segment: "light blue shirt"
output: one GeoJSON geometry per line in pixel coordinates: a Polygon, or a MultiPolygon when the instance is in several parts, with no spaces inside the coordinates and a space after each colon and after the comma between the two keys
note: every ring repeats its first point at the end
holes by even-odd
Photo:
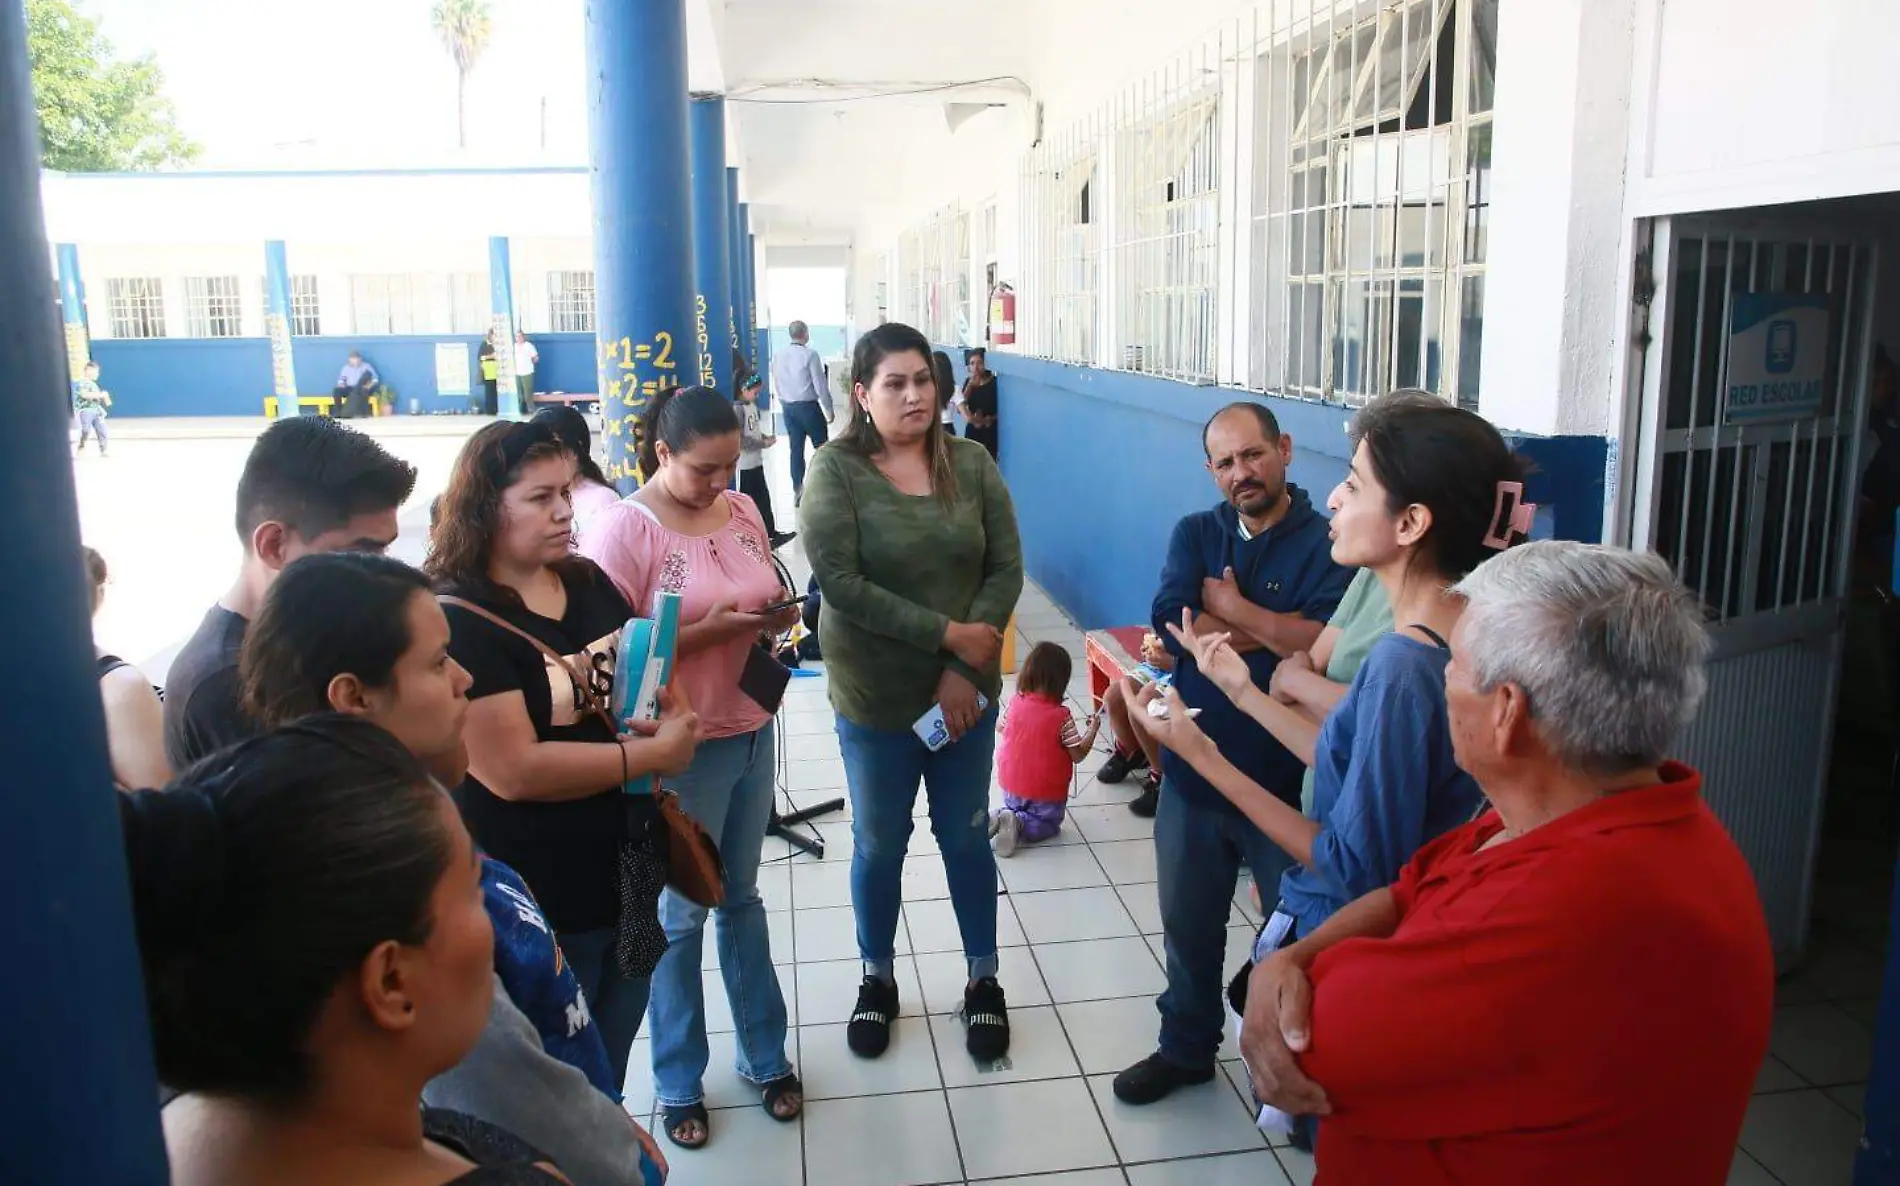
{"type": "Polygon", "coordinates": [[[1426,842],[1469,820],[1483,799],[1478,785],[1453,760],[1443,677],[1450,651],[1397,632],[1377,641],[1346,692],[1322,725],[1315,747],[1313,816],[1322,828],[1312,844],[1312,867],[1297,865],[1283,875],[1280,890],[1282,908],[1296,918],[1298,935],[1307,935],[1351,901],[1394,882],[1403,867],[1426,842]]]}
{"type": "Polygon", "coordinates": [[[783,404],[817,402],[829,420],[833,415],[833,404],[828,380],[822,360],[809,346],[798,343],[792,343],[775,351],[771,360],[772,397],[783,404]]]}

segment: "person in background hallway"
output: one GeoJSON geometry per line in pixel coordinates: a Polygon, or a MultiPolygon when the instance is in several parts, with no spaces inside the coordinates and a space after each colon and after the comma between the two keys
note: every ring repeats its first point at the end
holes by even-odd
{"type": "Polygon", "coordinates": [[[1075,766],[1090,753],[1101,725],[1101,713],[1092,716],[1085,731],[1078,731],[1065,703],[1072,670],[1071,655],[1056,643],[1042,641],[1029,650],[1018,675],[1017,685],[999,725],[997,780],[1003,791],[1003,807],[991,813],[992,846],[998,857],[1012,857],[1020,844],[1040,843],[1060,833],[1075,766]]]}
{"type": "Polygon", "coordinates": [[[1494,810],[1423,848],[1390,887],[1372,890],[1255,967],[1247,985],[1240,1048],[1257,1096],[1287,1113],[1321,1113],[1317,1158],[1323,1182],[1457,1186],[1592,1186],[1608,1182],[1723,1186],[1774,1019],[1774,960],[1760,899],[1748,864],[1703,800],[1701,775],[1666,758],[1702,699],[1709,646],[1701,607],[1660,558],[1604,546],[1550,540],[1517,547],[1484,563],[1453,589],[1467,604],[1454,632],[1445,682],[1455,760],[1483,785],[1494,810]]]}
{"type": "Polygon", "coordinates": [[[334,405],[333,414],[337,419],[348,419],[370,414],[369,397],[379,388],[380,380],[375,368],[366,362],[359,351],[351,350],[333,390],[334,405]]]}
{"type": "Polygon", "coordinates": [[[220,748],[251,736],[257,730],[240,705],[239,657],[248,622],[256,614],[277,574],[295,558],[309,553],[343,551],[385,552],[398,536],[397,510],[413,491],[417,471],[369,437],[326,417],[302,416],[275,422],[257,438],[238,484],[235,527],[245,552],[237,579],[178,652],[169,670],[164,708],[166,756],[174,770],[180,770],[220,748]]]}
{"type": "MultiPolygon", "coordinates": [[[[391,557],[341,553],[306,556],[291,564],[274,584],[246,639],[241,662],[246,709],[267,730],[333,711],[364,719],[389,731],[445,788],[459,785],[467,766],[464,732],[470,676],[449,656],[450,626],[423,573],[391,557]]],[[[424,1103],[460,1111],[500,1126],[552,1156],[577,1186],[643,1186],[643,1156],[658,1175],[665,1163],[623,1107],[597,1025],[533,895],[512,868],[484,855],[480,886],[495,933],[496,994],[488,1025],[468,1057],[424,1086],[424,1103]]]]}
{"type": "Polygon", "coordinates": [[[469,1117],[421,1108],[422,1088],[473,1050],[490,1016],[493,988],[492,929],[480,895],[478,856],[448,797],[400,743],[375,725],[348,717],[321,717],[254,738],[187,771],[171,787],[120,796],[120,819],[158,1079],[181,1093],[161,1110],[171,1181],[179,1186],[269,1182],[274,1186],[415,1186],[531,1186],[567,1182],[517,1137],[469,1117]]]}
{"type": "Polygon", "coordinates": [[[940,420],[945,430],[955,435],[956,404],[958,396],[952,361],[946,352],[937,349],[932,355],[933,366],[940,395],[940,420]]]}
{"type": "MultiPolygon", "coordinates": [[[[1238,709],[1198,666],[1192,651],[1167,632],[1189,614],[1197,633],[1230,633],[1257,683],[1266,684],[1279,657],[1308,650],[1336,609],[1351,576],[1331,558],[1327,521],[1315,511],[1305,491],[1286,480],[1294,443],[1263,404],[1242,401],[1218,411],[1203,427],[1208,470],[1224,497],[1216,507],[1184,517],[1174,529],[1153,605],[1153,629],[1177,660],[1173,686],[1187,706],[1203,712],[1196,723],[1228,761],[1290,803],[1297,803],[1303,763],[1238,709]]],[[[1273,886],[1293,860],[1179,755],[1163,751],[1163,776],[1154,825],[1168,988],[1156,1002],[1162,1020],[1156,1052],[1117,1075],[1113,1091],[1126,1104],[1157,1102],[1179,1087],[1208,1082],[1215,1076],[1225,1017],[1222,995],[1226,926],[1243,854],[1257,882],[1273,886]]],[[[1140,705],[1131,705],[1129,715],[1142,728],[1140,705]]]]}
{"type": "Polygon", "coordinates": [[[73,384],[73,404],[79,432],[76,451],[82,454],[89,435],[97,438],[100,457],[106,457],[108,444],[105,422],[112,401],[110,393],[101,388],[98,383],[100,368],[96,361],[88,361],[83,368],[82,377],[73,384]]]}
{"type": "Polygon", "coordinates": [[[796,505],[801,502],[806,472],[806,443],[815,450],[826,444],[829,438],[828,423],[834,419],[833,402],[824,362],[809,346],[809,331],[805,322],[794,320],[787,326],[791,344],[773,354],[770,360],[773,397],[779,405],[791,446],[791,469],[796,505]]]}
{"type": "Polygon", "coordinates": [[[764,415],[757,406],[762,383],[757,373],[745,373],[739,382],[739,406],[742,450],[738,478],[740,491],[752,499],[765,525],[773,551],[779,550],[796,538],[796,532],[780,532],[772,509],[770,486],[764,466],[763,452],[777,444],[777,437],[767,432],[763,424],[764,415]]]}
{"type": "Polygon", "coordinates": [[[577,544],[589,525],[602,510],[620,500],[620,494],[607,480],[591,452],[591,433],[585,416],[571,405],[553,404],[536,410],[531,419],[547,426],[566,449],[573,464],[570,498],[573,509],[573,533],[577,544]]]}
{"type": "MultiPolygon", "coordinates": [[[[156,689],[144,674],[117,656],[95,648],[99,681],[104,710],[110,764],[115,784],[121,789],[162,786],[171,778],[171,769],[164,752],[163,708],[156,689]]],[[[81,547],[91,589],[90,610],[95,618],[102,604],[109,571],[102,556],[91,547],[81,547]]]]}
{"type": "Polygon", "coordinates": [[[533,400],[535,389],[535,370],[538,363],[538,351],[523,330],[516,333],[513,351],[513,358],[516,382],[519,396],[519,413],[528,413],[534,407],[533,400]]]}
{"type": "Polygon", "coordinates": [[[986,351],[981,347],[965,350],[965,364],[968,371],[960,402],[962,412],[968,422],[965,433],[966,438],[981,444],[995,459],[999,459],[999,406],[996,376],[986,367],[986,351]]]}
{"type": "Polygon", "coordinates": [[[664,942],[657,915],[663,872],[622,859],[622,842],[650,837],[659,810],[650,796],[628,796],[620,789],[633,775],[678,773],[691,763],[698,723],[683,695],[662,693],[662,722],[653,737],[625,733],[595,708],[610,695],[621,630],[634,610],[597,565],[571,552],[570,462],[565,448],[544,423],[502,420],[474,433],[457,456],[432,534],[426,569],[442,595],[468,604],[444,603],[451,628],[450,654],[472,677],[466,737],[470,768],[455,797],[481,848],[519,871],[538,897],[585,994],[606,1045],[614,1084],[621,1085],[647,1003],[648,976],[664,942]],[[645,941],[621,960],[615,946],[623,935],[645,941]]]}
{"type": "Polygon", "coordinates": [[[987,828],[1003,631],[1022,591],[1023,557],[1013,504],[993,460],[979,447],[944,434],[938,415],[939,394],[928,339],[911,327],[888,322],[861,336],[854,351],[852,421],[839,441],[820,450],[813,461],[811,494],[800,515],[804,541],[822,596],[821,627],[830,691],[853,810],[852,898],[864,976],[846,1037],[861,1058],[882,1055],[899,1011],[894,944],[902,903],[902,876],[918,785],[924,784],[969,972],[964,995],[967,1050],[981,1064],[1006,1054],[1010,1040],[1005,995],[998,982],[996,868],[987,828]],[[934,706],[941,708],[950,742],[933,753],[912,728],[934,706]]]}
{"type": "Polygon", "coordinates": [[[788,596],[771,558],[765,526],[747,496],[729,489],[742,450],[740,421],[732,401],[712,387],[671,388],[651,398],[643,414],[641,471],[649,478],[629,499],[604,513],[585,548],[632,605],[649,606],[660,591],[681,596],[675,683],[696,706],[703,734],[690,766],[668,781],[686,811],[714,837],[723,861],[724,903],[710,911],[669,890],[660,901],[668,948],[653,976],[650,1010],[655,1097],[668,1138],[685,1149],[702,1148],[712,1136],[703,1080],[709,1057],[701,959],[708,915],[717,915],[719,965],[736,1030],[735,1070],[760,1093],[767,1115],[784,1123],[799,1117],[804,1090],[787,1054],[788,1014],[774,961],[757,874],[774,801],[776,764],[775,704],[761,705],[741,689],[744,673],[759,654],[761,639],[788,631],[798,620],[797,606],[767,616],[761,609],[788,596]]]}
{"type": "Polygon", "coordinates": [[[498,379],[499,371],[494,334],[492,330],[483,339],[478,354],[483,386],[482,403],[477,409],[478,414],[493,416],[498,412],[498,379]]]}

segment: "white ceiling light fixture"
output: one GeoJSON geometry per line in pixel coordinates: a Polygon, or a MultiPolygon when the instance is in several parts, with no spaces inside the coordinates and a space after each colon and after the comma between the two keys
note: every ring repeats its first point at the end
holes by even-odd
{"type": "Polygon", "coordinates": [[[944,117],[949,132],[954,135],[957,131],[971,120],[987,111],[1007,107],[1006,103],[951,102],[943,105],[944,117]]]}

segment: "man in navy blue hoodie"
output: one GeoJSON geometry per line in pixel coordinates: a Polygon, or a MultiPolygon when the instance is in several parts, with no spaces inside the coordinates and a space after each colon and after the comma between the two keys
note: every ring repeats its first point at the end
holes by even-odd
{"type": "MultiPolygon", "coordinates": [[[[1225,500],[1210,510],[1187,515],[1175,527],[1153,605],[1153,627],[1176,657],[1175,685],[1186,706],[1202,710],[1197,723],[1232,763],[1297,808],[1304,765],[1206,679],[1165,628],[1190,611],[1196,633],[1227,632],[1263,688],[1281,657],[1309,649],[1341,600],[1353,574],[1331,561],[1328,521],[1315,511],[1306,492],[1285,481],[1293,443],[1264,405],[1238,402],[1217,413],[1203,429],[1208,468],[1225,500]]],[[[1157,1003],[1162,1018],[1158,1051],[1115,1078],[1116,1096],[1133,1105],[1155,1102],[1182,1086],[1209,1081],[1215,1074],[1225,1018],[1222,993],[1227,921],[1243,855],[1270,903],[1290,859],[1187,764],[1164,751],[1155,833],[1168,985],[1157,1003]]]]}

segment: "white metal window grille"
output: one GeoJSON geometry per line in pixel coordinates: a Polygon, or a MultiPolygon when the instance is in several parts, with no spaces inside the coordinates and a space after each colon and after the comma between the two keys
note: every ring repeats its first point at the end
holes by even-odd
{"type": "Polygon", "coordinates": [[[351,277],[352,299],[352,332],[357,335],[404,335],[426,332],[426,317],[418,317],[418,307],[426,304],[426,288],[417,285],[414,278],[407,274],[355,275],[351,277]]]}
{"type": "Polygon", "coordinates": [[[1116,133],[1118,217],[1111,221],[1120,291],[1115,322],[1120,367],[1190,381],[1213,381],[1216,363],[1220,167],[1218,95],[1210,94],[1139,108],[1132,125],[1116,133]]]}
{"type": "MultiPolygon", "coordinates": [[[[322,331],[317,277],[313,275],[293,275],[289,278],[291,306],[291,333],[295,336],[319,336],[322,331]]],[[[260,307],[268,314],[270,304],[268,276],[259,277],[260,307]]]]}
{"type": "Polygon", "coordinates": [[[1394,387],[1421,387],[1476,407],[1487,243],[1497,0],[1402,0],[1365,17],[1337,20],[1327,0],[1290,0],[1263,10],[1271,26],[1256,35],[1251,341],[1247,383],[1256,389],[1357,404],[1394,387]]]}
{"type": "Polygon", "coordinates": [[[293,336],[319,336],[322,332],[321,310],[316,275],[294,275],[290,277],[291,287],[291,319],[293,336]]]}
{"type": "Polygon", "coordinates": [[[1094,364],[1100,276],[1101,230],[1097,183],[1096,128],[1093,121],[1036,150],[1025,161],[1023,183],[1025,225],[1023,273],[1027,281],[1018,302],[1018,348],[1031,355],[1079,365],[1094,364]]]}
{"type": "Polygon", "coordinates": [[[107,284],[109,315],[113,336],[119,338],[164,338],[167,334],[161,279],[155,277],[109,278],[107,284]]]}
{"type": "Polygon", "coordinates": [[[592,270],[552,271],[547,276],[548,290],[549,332],[591,332],[595,330],[595,276],[592,270]]]}
{"type": "Polygon", "coordinates": [[[490,294],[487,273],[451,273],[448,278],[449,316],[449,330],[457,334],[483,334],[489,329],[492,318],[490,294]]]}
{"type": "Polygon", "coordinates": [[[187,336],[198,338],[220,338],[242,336],[240,281],[238,276],[233,276],[187,277],[185,283],[187,326],[187,336]]]}
{"type": "Polygon", "coordinates": [[[953,277],[948,333],[936,341],[963,344],[971,344],[971,277],[972,261],[971,218],[968,212],[958,212],[954,220],[953,277]]]}

